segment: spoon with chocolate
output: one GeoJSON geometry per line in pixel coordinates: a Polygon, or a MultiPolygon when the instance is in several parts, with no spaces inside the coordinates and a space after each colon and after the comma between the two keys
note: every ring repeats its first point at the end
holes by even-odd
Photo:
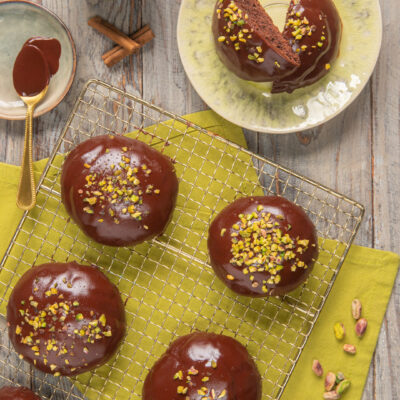
{"type": "Polygon", "coordinates": [[[30,210],[36,205],[36,191],[33,171],[32,148],[32,138],[33,116],[35,108],[45,97],[48,89],[51,76],[57,72],[59,65],[59,60],[61,53],[61,46],[58,40],[39,37],[32,37],[23,46],[16,59],[13,71],[13,79],[14,87],[20,97],[27,106],[27,111],[25,123],[25,135],[21,175],[17,197],[17,206],[24,210],[30,210]]]}

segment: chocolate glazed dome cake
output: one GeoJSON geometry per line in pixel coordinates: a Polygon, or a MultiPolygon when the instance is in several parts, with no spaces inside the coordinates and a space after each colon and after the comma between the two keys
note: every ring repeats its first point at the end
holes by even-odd
{"type": "Polygon", "coordinates": [[[291,44],[293,51],[299,54],[301,65],[295,69],[292,73],[284,77],[278,79],[273,83],[272,93],[289,92],[289,93],[298,88],[310,85],[314,83],[326,75],[330,70],[339,53],[342,33],[342,23],[339,15],[333,0],[292,0],[289,9],[283,34],[291,44]]]}
{"type": "Polygon", "coordinates": [[[0,400],[40,400],[42,399],[30,390],[26,388],[22,387],[16,387],[7,386],[0,388],[0,400]]]}
{"type": "Polygon", "coordinates": [[[100,243],[111,246],[127,246],[134,245],[162,234],[170,220],[175,206],[178,190],[178,181],[172,161],[155,149],[140,141],[121,136],[102,135],[90,139],[78,145],[68,156],[64,162],[61,179],[61,190],[62,200],[68,213],[87,236],[100,243]]]}
{"type": "Polygon", "coordinates": [[[82,373],[105,363],[115,353],[125,333],[125,315],[124,306],[118,290],[97,267],[80,265],[72,261],[71,263],[51,263],[32,267],[19,280],[12,291],[7,307],[7,320],[10,339],[17,353],[24,359],[42,371],[53,374],[70,376],[82,373]]]}
{"type": "Polygon", "coordinates": [[[209,228],[208,246],[211,264],[217,276],[232,290],[241,295],[254,297],[273,296],[281,296],[293,290],[306,280],[311,271],[318,256],[318,245],[315,227],[302,208],[281,197],[270,196],[241,198],[229,205],[216,216],[209,228]]]}
{"type": "Polygon", "coordinates": [[[242,79],[261,82],[272,81],[287,75],[300,65],[299,55],[293,51],[289,42],[279,31],[258,0],[218,0],[214,11],[212,27],[217,53],[223,63],[234,73],[242,79]]]}
{"type": "Polygon", "coordinates": [[[179,338],[173,342],[162,357],[157,361],[148,374],[145,380],[142,397],[143,400],[180,400],[261,400],[261,379],[255,363],[244,346],[234,339],[223,335],[201,332],[196,332],[179,338]]]}

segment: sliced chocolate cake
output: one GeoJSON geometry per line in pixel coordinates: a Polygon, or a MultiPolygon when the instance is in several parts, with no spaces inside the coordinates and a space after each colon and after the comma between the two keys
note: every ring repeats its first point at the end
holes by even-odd
{"type": "Polygon", "coordinates": [[[288,92],[290,93],[294,90],[314,83],[326,75],[330,70],[333,63],[339,54],[342,30],[342,25],[340,17],[333,1],[331,0],[291,0],[290,6],[287,15],[285,27],[283,34],[291,44],[293,51],[299,54],[301,65],[293,71],[290,75],[276,79],[273,85],[272,93],[288,92]]]}
{"type": "Polygon", "coordinates": [[[228,68],[242,79],[261,82],[272,81],[290,74],[295,68],[300,66],[299,55],[293,51],[290,42],[282,35],[258,0],[217,0],[213,20],[213,31],[217,52],[221,60],[228,68]]]}

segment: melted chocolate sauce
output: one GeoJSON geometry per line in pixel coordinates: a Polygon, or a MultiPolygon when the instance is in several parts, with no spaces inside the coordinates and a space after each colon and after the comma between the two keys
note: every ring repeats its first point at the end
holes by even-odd
{"type": "Polygon", "coordinates": [[[170,159],[143,142],[125,137],[102,135],[88,140],[77,146],[68,156],[64,163],[61,180],[62,199],[67,211],[87,236],[100,243],[112,246],[124,246],[133,245],[161,234],[170,220],[175,206],[178,189],[178,182],[173,165],[170,159]]]}
{"type": "MultiPolygon", "coordinates": [[[[238,199],[220,212],[213,221],[209,228],[208,246],[211,263],[217,276],[232,290],[241,295],[256,297],[261,297],[269,295],[280,296],[294,289],[306,280],[313,267],[315,261],[318,255],[318,245],[316,232],[313,223],[300,207],[281,197],[274,197],[251,197],[238,199]],[[269,235],[274,236],[273,229],[279,229],[283,237],[287,233],[293,242],[294,258],[285,260],[281,253],[285,250],[279,250],[275,260],[269,258],[268,262],[272,262],[275,266],[280,265],[284,267],[275,274],[269,269],[260,271],[256,268],[252,271],[250,267],[262,267],[268,263],[253,262],[248,265],[244,264],[240,266],[232,262],[233,256],[232,249],[233,239],[245,240],[246,236],[242,236],[241,219],[239,215],[243,214],[244,218],[250,215],[253,221],[260,220],[262,213],[271,215],[267,223],[271,225],[258,233],[264,237],[269,235]],[[307,246],[299,245],[299,239],[308,241],[307,246]],[[297,267],[292,270],[298,262],[304,263],[306,267],[297,267]],[[268,281],[278,275],[279,281],[268,282],[268,281]],[[295,251],[301,247],[301,254],[295,251]],[[263,290],[263,285],[268,291],[263,290]]],[[[259,252],[261,255],[270,254],[271,246],[267,245],[265,249],[261,248],[259,252]]],[[[285,251],[291,257],[290,250],[285,251]]],[[[281,245],[285,246],[285,242],[281,241],[281,245]]]]}
{"type": "Polygon", "coordinates": [[[28,39],[25,45],[33,45],[40,49],[47,61],[49,67],[50,73],[52,76],[56,74],[59,68],[59,61],[61,54],[61,45],[58,40],[53,38],[35,37],[28,39]]]}
{"type": "Polygon", "coordinates": [[[34,37],[29,39],[23,46],[16,59],[13,71],[13,80],[15,89],[20,96],[30,97],[38,94],[44,90],[49,83],[51,76],[57,72],[59,67],[59,60],[61,53],[61,46],[58,40],[38,37],[34,37]]]}
{"type": "Polygon", "coordinates": [[[179,338],[172,343],[166,352],[155,364],[147,376],[143,388],[143,400],[170,400],[190,398],[190,400],[201,400],[205,398],[227,400],[261,400],[261,379],[257,367],[244,346],[234,339],[226,336],[210,333],[196,332],[179,338]]]}
{"type": "Polygon", "coordinates": [[[41,400],[40,397],[35,394],[30,390],[26,388],[22,387],[17,387],[5,386],[0,389],[0,399],[3,400],[41,400]]]}
{"type": "Polygon", "coordinates": [[[24,45],[17,57],[14,65],[13,74],[14,87],[19,95],[29,97],[34,96],[42,92],[49,83],[50,75],[48,64],[43,54],[36,46],[30,45],[24,45]]]}
{"type": "Polygon", "coordinates": [[[124,307],[118,290],[97,267],[80,265],[72,261],[71,263],[51,263],[33,267],[25,273],[17,283],[11,294],[7,307],[7,318],[10,339],[16,351],[37,368],[48,373],[67,376],[79,374],[105,363],[116,351],[125,333],[125,316],[124,307]]]}
{"type": "Polygon", "coordinates": [[[336,59],[339,53],[341,40],[342,28],[342,23],[337,10],[332,0],[292,0],[289,10],[283,35],[291,42],[293,50],[299,54],[301,63],[291,74],[275,81],[272,89],[272,93],[288,92],[289,93],[296,89],[310,85],[321,79],[329,72],[331,65],[336,59]],[[288,25],[288,20],[291,18],[302,20],[307,19],[308,25],[313,28],[311,36],[305,35],[299,40],[293,40],[293,33],[296,28],[288,25]]]}

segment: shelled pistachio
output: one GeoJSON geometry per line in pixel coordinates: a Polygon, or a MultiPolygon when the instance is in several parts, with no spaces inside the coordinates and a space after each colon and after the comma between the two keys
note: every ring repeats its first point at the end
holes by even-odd
{"type": "Polygon", "coordinates": [[[352,315],[355,320],[357,320],[361,318],[362,309],[362,305],[359,299],[354,299],[352,302],[352,315]]]}
{"type": "Polygon", "coordinates": [[[318,360],[314,360],[312,365],[312,369],[315,374],[319,377],[321,377],[323,374],[323,370],[322,366],[318,360]]]}
{"type": "Polygon", "coordinates": [[[355,330],[356,334],[358,337],[362,337],[364,335],[367,328],[368,323],[366,319],[364,318],[362,318],[358,320],[355,326],[355,330]]]}

